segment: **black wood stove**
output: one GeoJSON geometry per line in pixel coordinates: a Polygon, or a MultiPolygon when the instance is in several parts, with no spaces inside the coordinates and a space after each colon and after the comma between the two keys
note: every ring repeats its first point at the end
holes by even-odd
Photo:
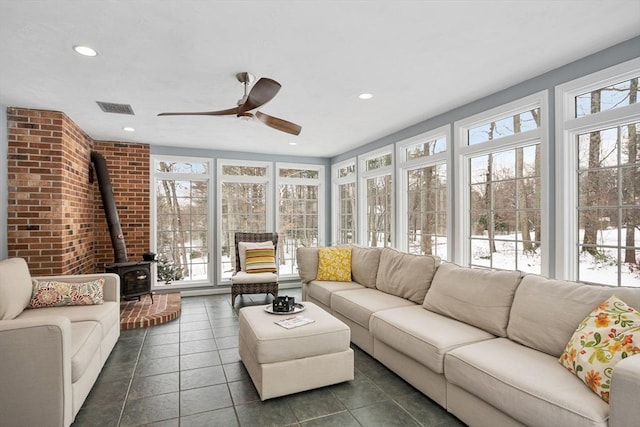
{"type": "MultiPolygon", "coordinates": [[[[105,272],[114,273],[120,275],[121,290],[121,298],[126,299],[135,298],[139,300],[142,295],[150,294],[153,304],[153,296],[151,292],[151,267],[155,254],[145,252],[144,261],[128,261],[127,253],[118,213],[114,198],[105,158],[99,153],[91,151],[91,163],[98,181],[99,187],[114,253],[114,263],[105,266],[105,272]],[[147,255],[152,255],[149,260],[147,255]]],[[[93,173],[90,173],[90,181],[93,182],[93,173]]]]}

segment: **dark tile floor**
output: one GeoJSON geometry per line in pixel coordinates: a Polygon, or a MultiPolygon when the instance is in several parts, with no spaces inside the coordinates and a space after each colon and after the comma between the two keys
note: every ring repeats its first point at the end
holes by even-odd
{"type": "MultiPolygon", "coordinates": [[[[183,297],[181,318],[168,323],[150,328],[123,331],[99,378],[77,416],[73,426],[198,426],[422,426],[459,426],[463,424],[367,354],[355,346],[355,380],[348,382],[261,402],[237,352],[238,319],[236,310],[232,309],[229,295],[183,297]]],[[[266,304],[271,300],[263,295],[245,295],[235,302],[238,306],[266,304]]],[[[300,299],[300,289],[289,289],[282,292],[300,299]]]]}

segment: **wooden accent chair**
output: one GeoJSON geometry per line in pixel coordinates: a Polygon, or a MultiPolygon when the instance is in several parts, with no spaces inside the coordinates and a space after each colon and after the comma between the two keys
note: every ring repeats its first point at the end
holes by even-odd
{"type": "Polygon", "coordinates": [[[278,293],[278,273],[247,273],[242,270],[240,259],[240,247],[239,243],[244,242],[258,243],[272,240],[276,259],[276,269],[278,268],[277,255],[278,233],[274,232],[253,233],[241,232],[236,232],[234,236],[235,254],[235,271],[231,277],[232,287],[232,306],[235,306],[235,302],[236,296],[243,294],[248,294],[267,293],[277,297],[278,293]]]}

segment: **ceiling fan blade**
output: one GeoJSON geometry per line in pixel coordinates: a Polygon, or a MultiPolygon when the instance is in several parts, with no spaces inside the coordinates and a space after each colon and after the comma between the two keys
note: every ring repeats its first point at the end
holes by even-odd
{"type": "Polygon", "coordinates": [[[216,111],[204,112],[167,112],[159,113],[158,116],[166,116],[187,115],[208,115],[212,116],[225,115],[238,115],[238,107],[234,107],[229,109],[216,111]]]}
{"type": "Polygon", "coordinates": [[[299,135],[301,131],[301,126],[291,122],[275,117],[266,114],[258,111],[254,114],[256,118],[268,126],[280,131],[288,133],[294,135],[299,135]]]}
{"type": "Polygon", "coordinates": [[[238,113],[243,113],[257,108],[265,104],[275,97],[281,87],[279,83],[269,78],[260,78],[251,89],[245,102],[238,107],[238,113]]]}

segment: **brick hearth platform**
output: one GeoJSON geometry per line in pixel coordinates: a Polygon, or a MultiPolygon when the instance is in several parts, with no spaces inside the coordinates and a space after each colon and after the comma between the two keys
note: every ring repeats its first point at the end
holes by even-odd
{"type": "Polygon", "coordinates": [[[181,298],[180,293],[171,293],[167,294],[154,294],[154,302],[152,305],[150,296],[146,295],[142,296],[140,301],[122,301],[120,310],[121,326],[121,330],[141,328],[157,325],[176,319],[181,314],[181,298]]]}

